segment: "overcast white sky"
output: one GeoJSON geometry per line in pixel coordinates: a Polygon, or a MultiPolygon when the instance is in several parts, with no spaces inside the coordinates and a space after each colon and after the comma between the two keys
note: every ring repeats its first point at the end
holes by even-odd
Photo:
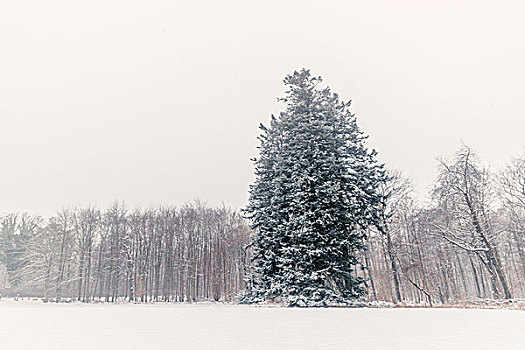
{"type": "Polygon", "coordinates": [[[496,167],[523,151],[525,123],[525,39],[525,6],[518,1],[216,1],[104,0],[74,1],[0,0],[0,212],[27,211],[49,215],[63,206],[93,204],[104,207],[116,199],[125,201],[130,207],[181,203],[198,197],[214,205],[222,201],[235,208],[245,204],[254,166],[248,159],[256,154],[258,124],[282,108],[275,99],[283,94],[282,78],[295,69],[310,68],[345,99],[351,99],[361,127],[370,136],[369,144],[378,150],[381,160],[411,176],[423,194],[435,178],[436,156],[454,153],[462,140],[476,149],[485,162],[496,167]]]}

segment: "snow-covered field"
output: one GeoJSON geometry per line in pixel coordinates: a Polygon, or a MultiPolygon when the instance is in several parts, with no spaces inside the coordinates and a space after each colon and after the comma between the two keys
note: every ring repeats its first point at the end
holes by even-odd
{"type": "Polygon", "coordinates": [[[525,312],[504,310],[414,309],[303,309],[269,308],[205,304],[191,305],[158,304],[150,305],[125,305],[44,304],[40,302],[24,302],[0,301],[0,349],[96,349],[153,349],[382,349],[441,349],[525,349],[525,312]]]}

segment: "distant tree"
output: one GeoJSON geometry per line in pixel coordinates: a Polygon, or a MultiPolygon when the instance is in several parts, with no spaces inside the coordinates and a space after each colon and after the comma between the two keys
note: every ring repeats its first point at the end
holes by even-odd
{"type": "Polygon", "coordinates": [[[508,300],[512,297],[496,242],[500,232],[494,229],[490,216],[490,207],[494,197],[494,192],[491,176],[487,169],[483,168],[479,163],[478,157],[468,146],[463,145],[457,153],[452,161],[448,162],[441,160],[440,165],[438,181],[433,193],[437,206],[438,219],[434,225],[443,238],[454,246],[478,257],[489,273],[493,295],[496,299],[502,297],[508,300]]]}
{"type": "Polygon", "coordinates": [[[402,298],[400,288],[400,272],[398,260],[393,241],[392,222],[395,218],[396,214],[405,214],[404,206],[406,206],[406,202],[410,200],[409,194],[412,190],[412,183],[398,171],[389,171],[379,187],[380,198],[379,213],[379,223],[376,227],[383,237],[385,244],[391,270],[395,294],[395,302],[401,302],[402,298]]]}
{"type": "Polygon", "coordinates": [[[76,246],[78,254],[78,277],[79,281],[78,286],[77,300],[89,301],[90,293],[90,285],[92,277],[92,268],[94,247],[95,243],[94,241],[100,225],[100,217],[101,215],[99,210],[90,207],[85,209],[79,209],[76,218],[75,226],[76,246]]]}
{"type": "Polygon", "coordinates": [[[499,181],[501,193],[504,204],[518,211],[525,212],[525,154],[519,157],[515,157],[505,168],[499,175],[499,181]]]}
{"type": "Polygon", "coordinates": [[[515,266],[514,289],[514,294],[519,289],[525,290],[523,283],[519,283],[525,273],[525,235],[523,234],[525,231],[525,154],[513,158],[509,164],[501,171],[498,177],[498,188],[502,203],[502,210],[499,211],[498,216],[504,220],[504,230],[508,233],[509,239],[505,253],[510,256],[510,262],[507,266],[515,266]]]}
{"type": "Polygon", "coordinates": [[[1,261],[6,267],[8,280],[12,287],[17,287],[24,283],[28,261],[26,258],[28,245],[34,240],[37,235],[43,220],[41,216],[34,216],[24,213],[20,215],[16,214],[9,214],[1,218],[0,227],[0,245],[2,249],[0,256],[1,261]]]}
{"type": "Polygon", "coordinates": [[[290,306],[324,306],[334,304],[346,304],[363,294],[363,279],[356,274],[356,267],[359,263],[358,254],[364,247],[363,237],[365,228],[377,224],[379,200],[378,185],[383,176],[382,166],[378,165],[374,151],[370,151],[363,145],[366,138],[356,125],[356,116],[349,111],[350,102],[340,102],[338,95],[327,88],[317,88],[322,78],[312,76],[309,70],[303,69],[286,77],[284,83],[288,90],[283,98],[286,108],[278,118],[272,117],[270,127],[260,126],[262,132],[259,158],[255,160],[255,182],[251,185],[249,203],[244,211],[256,233],[252,242],[253,258],[253,273],[249,281],[247,293],[241,298],[245,302],[256,302],[270,299],[282,302],[290,306]]]}

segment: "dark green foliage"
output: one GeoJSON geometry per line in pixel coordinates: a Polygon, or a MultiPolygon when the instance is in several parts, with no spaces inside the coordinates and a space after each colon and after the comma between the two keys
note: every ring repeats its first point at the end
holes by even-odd
{"type": "Polygon", "coordinates": [[[359,263],[356,254],[364,248],[363,230],[377,222],[378,193],[376,189],[383,175],[382,167],[377,164],[374,152],[368,151],[363,143],[366,138],[358,128],[355,117],[349,110],[350,102],[344,103],[328,88],[318,89],[321,77],[313,77],[308,70],[304,69],[286,77],[284,82],[288,89],[284,101],[287,107],[278,118],[272,117],[269,128],[261,125],[260,146],[260,155],[255,161],[256,180],[250,189],[250,200],[245,212],[256,232],[253,242],[253,274],[250,278],[247,292],[241,300],[245,302],[258,302],[268,300],[280,301],[291,306],[321,306],[346,304],[363,294],[363,280],[355,275],[355,268],[359,263]]]}

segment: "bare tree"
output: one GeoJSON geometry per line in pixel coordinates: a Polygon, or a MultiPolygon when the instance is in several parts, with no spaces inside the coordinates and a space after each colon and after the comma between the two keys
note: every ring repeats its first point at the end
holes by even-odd
{"type": "Polygon", "coordinates": [[[494,297],[499,299],[502,295],[499,288],[503,289],[503,296],[507,299],[511,299],[511,294],[496,245],[498,234],[493,228],[490,218],[490,211],[494,193],[490,173],[479,165],[477,157],[468,146],[463,145],[451,162],[440,160],[440,169],[438,181],[433,194],[441,215],[434,225],[444,239],[455,246],[475,255],[483,264],[489,273],[494,297]]]}
{"type": "Polygon", "coordinates": [[[400,208],[404,202],[408,200],[409,193],[412,189],[412,185],[408,179],[402,177],[401,173],[397,171],[389,171],[386,176],[380,187],[381,200],[379,213],[380,217],[379,224],[377,228],[384,238],[386,245],[386,252],[388,257],[391,270],[395,294],[395,302],[402,302],[400,286],[400,273],[392,236],[392,221],[397,213],[401,212],[400,208]]]}

